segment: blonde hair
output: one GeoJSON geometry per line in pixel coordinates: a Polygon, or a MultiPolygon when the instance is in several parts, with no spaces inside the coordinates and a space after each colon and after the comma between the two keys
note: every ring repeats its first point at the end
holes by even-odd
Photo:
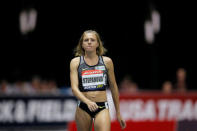
{"type": "Polygon", "coordinates": [[[104,55],[107,51],[107,50],[108,49],[104,48],[103,43],[101,40],[100,36],[99,35],[96,31],[92,30],[88,30],[84,31],[84,32],[80,38],[80,39],[77,46],[74,51],[75,52],[75,56],[82,56],[83,55],[84,56],[85,55],[85,51],[82,46],[83,40],[86,33],[91,33],[95,34],[95,35],[97,39],[97,43],[98,41],[99,45],[96,50],[97,55],[102,56],[100,55],[104,55]]]}

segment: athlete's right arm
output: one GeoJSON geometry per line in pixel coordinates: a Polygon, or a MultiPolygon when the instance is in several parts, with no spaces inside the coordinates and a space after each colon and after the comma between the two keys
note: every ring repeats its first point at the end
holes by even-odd
{"type": "Polygon", "coordinates": [[[74,95],[75,96],[81,101],[87,104],[89,109],[92,111],[95,111],[98,107],[96,103],[94,102],[93,102],[84,96],[80,90],[79,91],[78,84],[79,84],[78,79],[78,69],[77,71],[79,64],[80,58],[78,57],[74,58],[73,58],[70,63],[70,75],[71,85],[72,91],[74,95]]]}

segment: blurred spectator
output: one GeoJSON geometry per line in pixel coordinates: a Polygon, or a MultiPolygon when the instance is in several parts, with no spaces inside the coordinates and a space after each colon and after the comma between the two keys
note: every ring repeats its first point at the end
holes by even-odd
{"type": "Polygon", "coordinates": [[[53,80],[42,80],[40,84],[40,93],[43,94],[52,95],[50,94],[55,95],[59,94],[59,90],[55,81],[53,80]]]}
{"type": "Polygon", "coordinates": [[[168,94],[172,93],[173,89],[173,85],[172,82],[168,81],[165,81],[162,85],[162,92],[166,94],[168,94]]]}
{"type": "Polygon", "coordinates": [[[60,94],[65,95],[73,96],[72,90],[70,86],[61,86],[59,89],[60,94]]]}
{"type": "Polygon", "coordinates": [[[26,81],[18,80],[13,84],[13,85],[12,89],[13,87],[13,92],[11,93],[18,95],[19,94],[26,95],[32,92],[32,88],[30,83],[26,81]]]}
{"type": "Polygon", "coordinates": [[[26,91],[24,91],[25,86],[24,88],[24,82],[21,80],[17,80],[13,85],[13,94],[17,94],[16,95],[21,94],[26,91]]]}
{"type": "Polygon", "coordinates": [[[120,83],[119,85],[120,93],[121,94],[129,94],[134,93],[138,91],[138,85],[134,82],[133,81],[130,75],[126,75],[120,83]]]}
{"type": "Polygon", "coordinates": [[[186,70],[183,68],[178,68],[176,72],[176,77],[175,88],[176,92],[182,92],[180,93],[185,92],[186,92],[187,88],[186,77],[187,73],[186,75],[186,70]]]}
{"type": "Polygon", "coordinates": [[[5,94],[7,95],[12,94],[14,93],[14,89],[12,85],[10,83],[9,84],[7,80],[1,80],[0,87],[0,93],[5,94]]]}
{"type": "Polygon", "coordinates": [[[41,92],[40,88],[41,82],[41,78],[38,76],[34,76],[31,81],[32,90],[32,94],[39,94],[41,92]]]}
{"type": "Polygon", "coordinates": [[[2,80],[0,84],[0,91],[1,93],[5,93],[7,89],[7,81],[3,80],[2,80]]]}
{"type": "Polygon", "coordinates": [[[55,80],[49,80],[48,82],[49,90],[50,94],[55,94],[53,95],[58,94],[60,93],[55,80]]]}
{"type": "Polygon", "coordinates": [[[40,84],[40,93],[43,94],[49,94],[50,93],[49,89],[48,82],[47,80],[42,80],[40,84]]]}

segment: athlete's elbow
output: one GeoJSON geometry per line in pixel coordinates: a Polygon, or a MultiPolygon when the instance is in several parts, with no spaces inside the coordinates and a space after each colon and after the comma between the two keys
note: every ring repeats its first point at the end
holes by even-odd
{"type": "Polygon", "coordinates": [[[72,87],[72,91],[73,95],[76,95],[77,89],[73,88],[72,87]]]}
{"type": "Polygon", "coordinates": [[[72,87],[72,93],[75,94],[75,91],[72,87]]]}

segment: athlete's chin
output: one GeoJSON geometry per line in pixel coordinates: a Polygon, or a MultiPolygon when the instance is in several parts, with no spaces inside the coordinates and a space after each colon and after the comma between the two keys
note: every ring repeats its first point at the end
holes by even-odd
{"type": "Polygon", "coordinates": [[[94,52],[96,50],[94,49],[89,49],[91,48],[84,50],[87,52],[94,52]]]}

